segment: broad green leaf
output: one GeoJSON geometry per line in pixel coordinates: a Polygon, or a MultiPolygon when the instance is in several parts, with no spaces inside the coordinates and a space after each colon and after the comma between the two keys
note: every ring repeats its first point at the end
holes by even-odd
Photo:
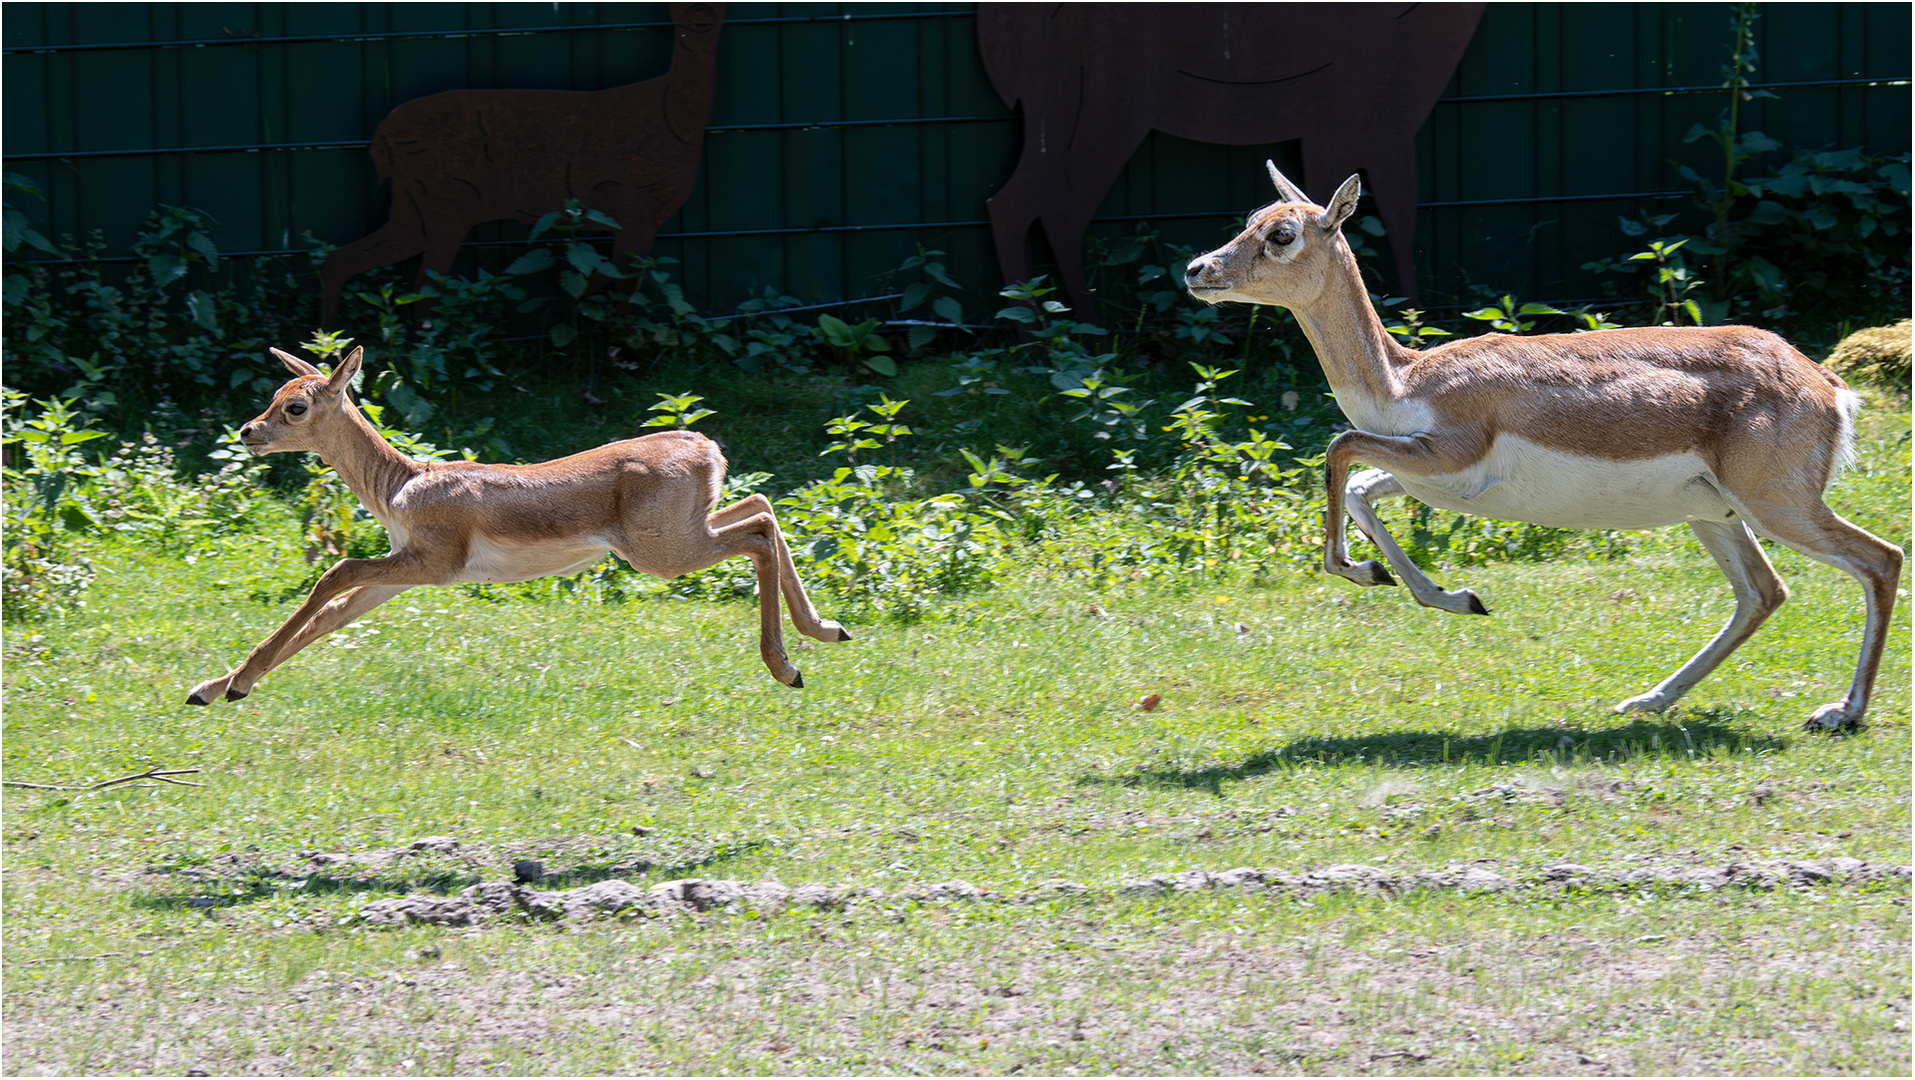
{"type": "Polygon", "coordinates": [[[933,302],[932,306],[935,313],[946,321],[957,324],[962,322],[962,305],[955,297],[945,296],[939,298],[933,302]]]}
{"type": "Polygon", "coordinates": [[[549,248],[536,248],[522,255],[507,267],[505,273],[509,275],[519,276],[541,272],[556,264],[556,258],[549,248]]]}

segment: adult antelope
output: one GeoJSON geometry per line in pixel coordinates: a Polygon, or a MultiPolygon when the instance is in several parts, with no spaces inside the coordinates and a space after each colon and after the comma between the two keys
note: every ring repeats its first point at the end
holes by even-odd
{"type": "Polygon", "coordinates": [[[1665,709],[1711,672],[1786,600],[1787,590],[1750,530],[1854,576],[1866,589],[1866,620],[1857,669],[1846,699],[1818,708],[1805,725],[1813,730],[1860,727],[1880,663],[1904,552],[1835,515],[1822,500],[1834,470],[1852,458],[1853,422],[1860,400],[1839,378],[1772,334],[1747,327],[1640,328],[1530,337],[1490,334],[1418,352],[1395,343],[1376,316],[1340,227],[1358,205],[1359,178],[1345,180],[1326,208],[1314,204],[1271,163],[1269,169],[1281,200],[1252,213],[1243,232],[1228,244],[1189,262],[1185,284],[1197,299],[1281,305],[1292,310],[1315,350],[1340,407],[1355,427],[1328,445],[1325,568],[1360,585],[1396,584],[1382,565],[1347,558],[1343,521],[1345,508],[1420,603],[1458,613],[1489,614],[1474,592],[1441,590],[1416,568],[1378,520],[1371,501],[1408,494],[1432,506],[1480,516],[1560,527],[1641,529],[1686,522],[1729,580],[1737,602],[1732,617],[1705,647],[1655,688],[1619,703],[1617,711],[1665,709]],[[1378,467],[1347,475],[1357,461],[1378,467]]]}
{"type": "Polygon", "coordinates": [[[415,585],[512,582],[582,572],[613,551],[634,567],[665,579],[696,571],[738,555],[755,564],[760,597],[760,654],[775,680],[796,688],[804,682],[785,654],[778,607],[781,590],[799,631],[828,643],[851,639],[841,624],[821,618],[807,597],[768,499],[756,494],[715,512],[727,465],[716,443],[697,433],[676,430],[620,441],[557,460],[525,465],[414,461],[379,436],[349,395],[352,378],[361,369],[363,349],[357,348],[328,376],[310,363],[277,349],[270,350],[296,377],[279,389],[266,411],[241,427],[241,439],[252,453],[312,451],[333,467],[390,536],[391,553],[379,559],[344,558],[325,572],[302,605],[235,670],[194,687],[187,700],[194,705],[244,698],[260,678],[309,644],[415,585]]]}

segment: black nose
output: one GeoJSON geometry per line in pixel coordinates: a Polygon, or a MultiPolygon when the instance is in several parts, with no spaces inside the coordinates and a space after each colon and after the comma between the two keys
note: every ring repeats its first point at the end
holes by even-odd
{"type": "Polygon", "coordinates": [[[1187,266],[1185,280],[1187,284],[1194,284],[1199,282],[1213,261],[1207,258],[1198,258],[1191,261],[1187,266]]]}

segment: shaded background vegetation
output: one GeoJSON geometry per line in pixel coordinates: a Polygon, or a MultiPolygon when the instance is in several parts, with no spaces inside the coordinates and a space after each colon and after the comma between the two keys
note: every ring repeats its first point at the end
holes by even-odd
{"type": "MultiPolygon", "coordinates": [[[[734,495],[761,489],[778,500],[820,585],[868,611],[913,617],[931,597],[986,586],[1003,563],[1037,551],[1095,582],[1240,573],[1259,580],[1281,565],[1313,563],[1318,531],[1310,497],[1320,450],[1340,421],[1305,341],[1280,309],[1197,307],[1177,288],[1188,239],[1222,240],[1229,216],[1114,215],[1094,242],[1100,309],[1091,320],[1056,305],[1047,277],[1000,288],[976,259],[975,238],[900,226],[880,248],[839,248],[840,269],[889,252],[885,270],[837,279],[869,299],[844,300],[799,265],[791,235],[728,239],[776,251],[793,285],[739,273],[714,286],[717,239],[680,236],[627,267],[609,262],[594,214],[559,206],[527,232],[476,246],[453,273],[415,291],[404,265],[353,280],[337,332],[314,331],[315,268],[327,249],[235,256],[229,233],[250,237],[252,209],[161,204],[126,238],[114,224],[77,236],[53,231],[106,204],[72,186],[91,158],[55,170],[51,154],[24,154],[11,123],[5,237],[9,615],[84,587],[74,538],[130,530],[190,549],[200,536],[256,527],[255,512],[293,516],[310,559],[382,552],[384,536],[336,479],[310,459],[249,460],[233,437],[283,377],[263,350],[298,343],[323,360],[356,341],[372,353],[360,395],[386,433],[413,455],[534,461],[663,426],[698,426],[731,448],[734,495]]],[[[1583,331],[1613,325],[1752,323],[1779,329],[1818,359],[1852,330],[1893,321],[1908,309],[1909,155],[1900,146],[1789,144],[1755,125],[1834,115],[1836,133],[1878,134],[1882,116],[1906,115],[1908,91],[1854,76],[1837,86],[1780,80],[1763,42],[1802,14],[1747,5],[1675,6],[1635,29],[1634,49],[1687,47],[1667,71],[1705,81],[1692,93],[1668,95],[1652,128],[1690,119],[1670,161],[1640,165],[1682,186],[1649,199],[1582,207],[1576,281],[1536,294],[1544,261],[1438,265],[1426,287],[1452,290],[1427,310],[1410,309],[1381,273],[1382,225],[1365,212],[1348,231],[1394,333],[1418,346],[1455,334],[1583,331]],[[1466,285],[1487,266],[1518,280],[1466,285]]],[[[1622,553],[1630,541],[1442,515],[1410,503],[1401,531],[1424,561],[1622,553]]],[[[80,9],[9,5],[9,80],[91,63],[98,49],[58,47],[30,61],[11,46],[15,26],[86,39],[80,9]]],[[[1802,48],[1782,61],[1792,78],[1804,55],[1823,56],[1832,74],[1906,61],[1906,51],[1850,55],[1875,6],[1821,5],[1835,30],[1830,49],[1802,48]]],[[[726,46],[749,51],[753,34],[819,34],[820,12],[736,6],[726,46]]],[[[1465,60],[1454,98],[1424,134],[1476,146],[1482,59],[1465,60]]],[[[951,14],[859,10],[839,49],[849,66],[855,35],[897,23],[924,29],[951,14]]],[[[1264,198],[1257,163],[1232,159],[1226,194],[1238,215],[1264,198]]],[[[719,132],[683,226],[708,210],[729,167],[719,132]]],[[[1444,241],[1465,207],[1434,207],[1428,257],[1509,249],[1444,241]]],[[[683,595],[748,592],[744,571],[723,567],[671,587],[683,595]]],[[[1515,6],[1532,32],[1572,33],[1591,13],[1515,6]]],[[[1868,359],[1870,380],[1906,392],[1906,333],[1899,360],[1868,359]]],[[[187,32],[193,9],[147,9],[148,36],[187,32]]],[[[1592,122],[1548,161],[1616,148],[1592,122]]],[[[272,40],[205,50],[302,49],[289,21],[272,40]]],[[[383,41],[398,54],[445,31],[394,29],[383,41]]],[[[1497,6],[1477,43],[1501,41],[1513,12],[1497,6]]],[[[1529,79],[1574,83],[1539,54],[1529,79]]],[[[78,101],[43,100],[47,115],[89,115],[78,101]]],[[[858,148],[847,128],[841,166],[883,147],[858,148]]],[[[254,12],[290,20],[312,14],[292,5],[254,12]]],[[[1541,122],[1508,130],[1513,154],[1541,122]]],[[[628,588],[610,563],[594,587],[628,588]]],[[[1134,169],[1175,153],[1154,143],[1134,169]]],[[[360,108],[375,120],[383,98],[359,95],[360,108]]],[[[1432,149],[1439,188],[1451,158],[1432,149]]],[[[1468,209],[1492,217],[1524,202],[1468,209]]],[[[1137,198],[1133,177],[1112,198],[1137,198]]]]}

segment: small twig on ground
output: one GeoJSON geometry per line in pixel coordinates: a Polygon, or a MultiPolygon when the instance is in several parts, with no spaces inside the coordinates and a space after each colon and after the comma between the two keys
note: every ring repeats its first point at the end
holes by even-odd
{"type": "Polygon", "coordinates": [[[89,961],[122,956],[122,952],[107,952],[98,954],[84,955],[53,956],[11,961],[20,964],[30,964],[89,961]]]}
{"type": "Polygon", "coordinates": [[[196,768],[182,769],[154,769],[88,785],[72,784],[41,784],[18,781],[0,781],[0,786],[14,787],[38,790],[73,791],[98,791],[143,780],[155,780],[182,786],[202,787],[206,785],[173,778],[180,775],[196,774],[202,770],[196,768]]]}
{"type": "MultiPolygon", "coordinates": [[[[95,954],[65,955],[34,958],[9,961],[13,963],[26,964],[91,961],[130,955],[122,950],[95,954]]],[[[183,939],[150,949],[136,950],[131,955],[142,957],[152,956],[162,951],[187,943],[190,938],[183,939]]]]}

